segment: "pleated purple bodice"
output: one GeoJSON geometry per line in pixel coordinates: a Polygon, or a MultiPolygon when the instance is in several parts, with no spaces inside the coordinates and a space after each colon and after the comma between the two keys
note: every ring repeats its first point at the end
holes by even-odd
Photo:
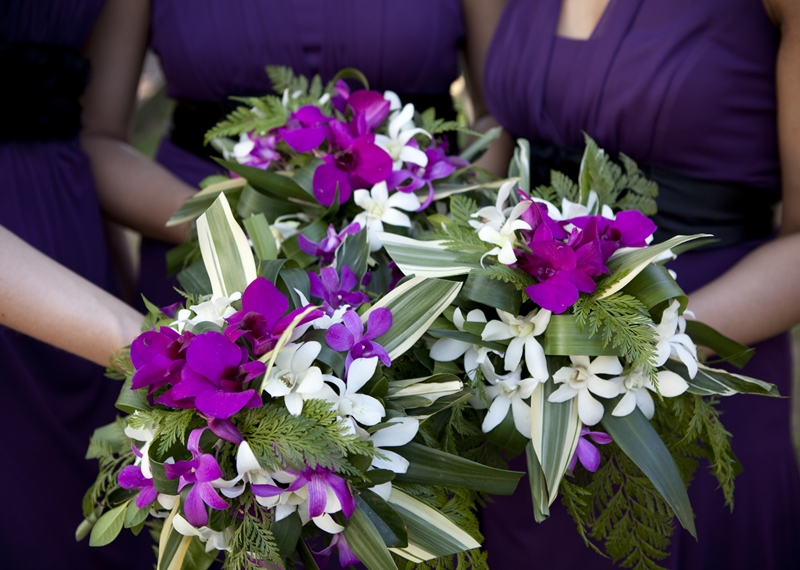
{"type": "Polygon", "coordinates": [[[699,178],[748,184],[760,188],[777,188],[779,175],[776,128],[775,65],[778,34],[768,18],[761,0],[611,0],[592,36],[584,42],[555,36],[561,5],[560,0],[509,0],[486,63],[485,92],[492,113],[516,136],[582,149],[584,130],[609,152],[625,152],[640,162],[672,168],[699,178]]]}

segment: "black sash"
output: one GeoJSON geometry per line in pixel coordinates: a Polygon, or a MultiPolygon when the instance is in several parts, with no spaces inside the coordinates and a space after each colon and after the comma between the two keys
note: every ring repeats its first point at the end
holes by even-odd
{"type": "MultiPolygon", "coordinates": [[[[241,102],[228,100],[222,103],[180,100],[176,104],[172,117],[172,122],[169,133],[171,142],[183,149],[205,159],[221,156],[214,148],[203,144],[205,133],[222,120],[236,108],[242,106],[241,102]]],[[[420,112],[432,107],[436,110],[436,118],[441,118],[448,121],[456,119],[456,113],[452,104],[452,99],[449,94],[433,95],[405,95],[399,94],[400,99],[403,104],[410,103],[414,104],[416,110],[420,112]]],[[[457,138],[455,132],[445,133],[452,153],[457,149],[457,138]]]]}
{"type": "Polygon", "coordinates": [[[0,108],[2,112],[0,123],[0,140],[49,140],[74,138],[81,128],[79,99],[89,80],[89,61],[71,47],[36,44],[0,44],[0,108]]]}
{"type": "MultiPolygon", "coordinates": [[[[653,165],[639,165],[645,176],[658,184],[659,194],[657,199],[658,213],[652,218],[659,228],[654,236],[657,243],[674,236],[701,233],[713,234],[719,241],[705,248],[724,247],[747,241],[768,238],[773,232],[773,219],[772,208],[780,199],[779,189],[754,188],[743,184],[713,181],[697,178],[671,169],[653,165]]],[[[540,142],[531,143],[531,187],[550,184],[550,170],[560,171],[576,181],[583,152],[540,142]]]]}

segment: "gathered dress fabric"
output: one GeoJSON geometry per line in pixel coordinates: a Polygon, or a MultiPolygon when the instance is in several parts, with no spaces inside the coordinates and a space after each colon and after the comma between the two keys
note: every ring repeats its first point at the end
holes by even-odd
{"type": "MultiPolygon", "coordinates": [[[[151,47],[160,58],[167,83],[167,93],[172,99],[221,104],[232,96],[264,95],[272,92],[271,83],[265,72],[266,65],[290,66],[297,75],[310,77],[318,73],[325,83],[343,68],[356,68],[362,72],[376,91],[393,90],[399,94],[429,96],[448,95],[451,83],[459,76],[458,54],[464,40],[464,26],[460,0],[294,0],[275,2],[254,2],[250,0],[196,0],[190,3],[176,0],[152,0],[151,47]]],[[[147,238],[142,244],[140,291],[158,306],[181,300],[172,287],[178,284],[166,277],[165,255],[170,246],[147,238]]],[[[195,187],[203,178],[221,171],[215,163],[176,145],[167,137],[162,140],[156,157],[159,162],[188,184],[195,187]]]]}
{"type": "MultiPolygon", "coordinates": [[[[613,156],[623,151],[641,164],[663,167],[706,181],[749,185],[754,196],[778,196],[779,172],[776,124],[775,65],[779,37],[759,0],[611,0],[592,35],[585,41],[556,36],[561,0],[509,0],[487,58],[484,88],[491,112],[513,136],[573,149],[583,147],[583,131],[613,156]]],[[[739,395],[722,399],[719,408],[744,471],[736,479],[733,514],[724,504],[723,494],[706,466],[700,467],[688,491],[696,516],[698,542],[676,524],[669,558],[662,563],[670,569],[787,569],[800,567],[800,479],[791,439],[791,400],[739,395]]],[[[529,487],[524,481],[512,497],[498,497],[480,515],[491,567],[497,570],[524,568],[614,568],[613,563],[585,547],[571,518],[557,501],[551,508],[551,518],[539,526],[533,519],[529,487]]],[[[684,254],[670,265],[687,294],[718,277],[764,241],[751,240],[684,254]]],[[[782,334],[755,345],[755,355],[741,373],[776,384],[783,396],[790,396],[792,373],[791,348],[788,334],[782,334]]],[[[512,467],[525,470],[524,456],[512,462],[512,467]]]]}
{"type": "MultiPolygon", "coordinates": [[[[9,329],[0,326],[0,376],[4,392],[0,402],[0,431],[3,435],[3,465],[0,475],[4,491],[0,530],[0,567],[10,570],[51,567],[93,570],[149,568],[154,560],[147,536],[133,537],[126,530],[114,545],[102,548],[89,548],[88,539],[76,543],[74,532],[83,519],[81,505],[83,496],[97,475],[97,462],[84,460],[92,430],[113,421],[117,412],[114,406],[121,384],[106,378],[101,367],[9,329]]],[[[55,140],[15,140],[5,135],[0,142],[0,170],[3,174],[3,186],[0,192],[0,224],[46,255],[100,287],[111,290],[110,272],[99,208],[89,163],[76,136],[55,140]]],[[[102,6],[103,0],[13,0],[0,5],[0,43],[4,46],[47,46],[47,50],[79,50],[102,6]]],[[[15,113],[15,109],[3,108],[2,113],[15,113]]],[[[14,84],[4,84],[2,89],[14,89],[14,84]]]]}

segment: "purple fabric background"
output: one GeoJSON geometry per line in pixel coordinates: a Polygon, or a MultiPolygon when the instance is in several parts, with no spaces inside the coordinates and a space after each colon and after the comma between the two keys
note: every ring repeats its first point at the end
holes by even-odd
{"type": "MultiPolygon", "coordinates": [[[[98,570],[149,568],[153,560],[148,538],[141,535],[137,541],[126,531],[114,545],[101,549],[88,547],[88,539],[76,544],[73,533],[82,520],[81,499],[97,475],[96,462],[83,460],[93,429],[113,421],[120,384],[105,378],[101,367],[0,326],[0,381],[4,389],[0,404],[0,432],[4,434],[0,485],[5,490],[0,525],[0,567],[10,569],[52,566],[98,570]]],[[[99,286],[109,290],[111,282],[101,220],[88,160],[75,140],[47,142],[0,142],[0,170],[3,174],[3,187],[0,193],[0,223],[39,250],[99,286]]],[[[47,43],[80,48],[103,3],[102,0],[78,1],[13,0],[0,6],[0,38],[8,42],[47,43]]]]}
{"type": "MultiPolygon", "coordinates": [[[[585,131],[610,153],[625,152],[638,161],[670,167],[701,178],[747,183],[757,188],[777,188],[778,178],[774,76],[777,36],[766,15],[761,0],[612,0],[592,37],[586,42],[555,37],[560,0],[510,0],[488,56],[485,92],[493,113],[514,135],[570,147],[583,147],[581,131],[585,131]]],[[[689,491],[697,517],[699,543],[682,530],[675,533],[668,569],[783,569],[800,567],[800,479],[790,436],[790,400],[740,396],[722,401],[723,421],[733,435],[733,447],[745,470],[736,482],[734,514],[728,512],[715,480],[701,467],[689,491]]],[[[583,545],[568,514],[556,503],[552,518],[540,526],[532,518],[529,488],[523,483],[515,496],[499,498],[481,514],[491,568],[615,568],[583,545]]],[[[680,285],[688,292],[720,275],[756,245],[751,243],[719,250],[683,254],[674,264],[680,285]]],[[[756,345],[756,354],[742,373],[776,383],[783,395],[790,395],[792,367],[789,337],[785,334],[756,345]]],[[[524,459],[512,465],[524,470],[524,459]]]]}
{"type": "MultiPolygon", "coordinates": [[[[290,65],[297,73],[309,76],[319,73],[325,82],[342,69],[350,66],[361,70],[369,80],[371,88],[381,91],[388,89],[407,94],[448,94],[450,84],[459,76],[458,53],[465,36],[460,0],[297,0],[262,2],[246,0],[195,0],[189,10],[185,3],[172,0],[153,0],[151,46],[161,59],[171,97],[202,101],[220,102],[231,96],[269,93],[271,85],[264,71],[266,65],[290,65]]],[[[170,246],[150,240],[143,240],[140,288],[143,294],[158,305],[164,305],[180,299],[171,287],[177,283],[166,279],[164,257],[170,246]]],[[[205,177],[218,171],[216,165],[183,150],[164,139],[156,159],[184,181],[194,187],[205,177]]]]}

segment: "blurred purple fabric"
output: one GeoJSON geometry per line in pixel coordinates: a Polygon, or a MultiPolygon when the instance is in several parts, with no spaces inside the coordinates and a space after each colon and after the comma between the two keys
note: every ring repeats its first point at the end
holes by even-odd
{"type": "MultiPolygon", "coordinates": [[[[749,184],[754,192],[774,190],[779,184],[776,126],[775,69],[778,33],[770,23],[761,0],[611,0],[594,33],[586,42],[556,37],[560,0],[509,0],[488,57],[484,89],[493,114],[513,135],[567,147],[582,148],[584,130],[612,155],[622,151],[639,162],[667,167],[704,179],[749,184]]],[[[791,400],[738,395],[721,401],[722,419],[733,435],[733,447],[745,470],[736,480],[735,509],[731,515],[708,469],[701,466],[689,491],[697,522],[699,542],[680,529],[673,538],[671,557],[663,563],[670,569],[783,569],[800,567],[800,479],[790,433],[791,400]]],[[[514,497],[499,497],[481,514],[491,568],[502,570],[516,568],[612,568],[616,567],[585,547],[560,502],[554,505],[551,519],[539,526],[533,520],[529,488],[523,481],[514,497]]],[[[720,275],[759,244],[745,243],[717,250],[685,253],[672,266],[687,293],[720,275]]],[[[792,376],[791,348],[788,333],[757,344],[755,355],[742,373],[777,384],[782,395],[790,396],[792,376]]],[[[511,466],[525,469],[523,457],[511,466]]]]}
{"type": "MultiPolygon", "coordinates": [[[[149,568],[154,560],[147,536],[133,537],[127,532],[113,546],[90,549],[87,538],[78,544],[73,534],[82,520],[81,499],[97,475],[97,462],[84,460],[92,430],[114,420],[120,384],[105,378],[101,367],[6,328],[0,326],[0,355],[3,396],[0,400],[0,431],[3,435],[3,515],[0,521],[0,566],[9,570],[51,565],[95,570],[149,568]]],[[[3,188],[0,192],[0,224],[48,256],[104,289],[112,288],[101,218],[88,160],[80,148],[77,138],[67,140],[34,142],[0,141],[0,170],[3,174],[3,188]]],[[[0,6],[0,38],[7,44],[43,44],[80,48],[101,8],[103,0],[77,1],[13,0],[0,6]]]]}

